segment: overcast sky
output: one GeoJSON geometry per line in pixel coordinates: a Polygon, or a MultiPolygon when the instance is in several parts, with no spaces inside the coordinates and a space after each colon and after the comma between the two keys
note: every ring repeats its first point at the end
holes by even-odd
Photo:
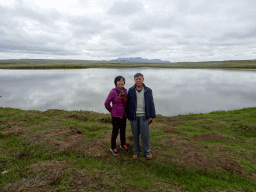
{"type": "Polygon", "coordinates": [[[59,0],[0,0],[0,59],[20,59],[24,58],[53,59],[111,60],[121,57],[140,57],[150,59],[157,59],[168,60],[172,62],[187,61],[239,60],[246,59],[256,59],[256,0],[133,0],[59,0]]]}

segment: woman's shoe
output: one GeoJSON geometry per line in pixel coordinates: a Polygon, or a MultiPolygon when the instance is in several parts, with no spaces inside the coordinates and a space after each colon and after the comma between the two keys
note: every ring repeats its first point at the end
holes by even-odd
{"type": "Polygon", "coordinates": [[[110,148],[110,150],[114,155],[118,155],[119,154],[117,150],[118,149],[114,149],[110,148]]]}
{"type": "Polygon", "coordinates": [[[122,145],[124,146],[120,145],[120,148],[127,152],[131,152],[130,151],[126,145],[122,145]]]}

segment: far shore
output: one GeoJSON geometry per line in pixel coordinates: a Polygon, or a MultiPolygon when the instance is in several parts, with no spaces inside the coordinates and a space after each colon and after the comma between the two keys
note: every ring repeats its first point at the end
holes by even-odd
{"type": "Polygon", "coordinates": [[[137,68],[141,67],[152,68],[175,68],[198,69],[238,69],[236,70],[245,69],[256,69],[256,60],[241,60],[219,61],[195,62],[187,62],[165,63],[143,63],[137,62],[115,61],[104,61],[82,60],[58,60],[36,59],[14,59],[12,60],[0,60],[0,69],[75,69],[98,68],[137,68]]]}

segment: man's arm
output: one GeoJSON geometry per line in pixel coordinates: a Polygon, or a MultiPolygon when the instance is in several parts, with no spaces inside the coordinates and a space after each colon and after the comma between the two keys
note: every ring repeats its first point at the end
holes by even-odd
{"type": "Polygon", "coordinates": [[[150,113],[152,120],[153,118],[153,122],[156,117],[155,110],[155,105],[154,104],[153,93],[151,89],[150,100],[150,109],[151,115],[150,113]]]}

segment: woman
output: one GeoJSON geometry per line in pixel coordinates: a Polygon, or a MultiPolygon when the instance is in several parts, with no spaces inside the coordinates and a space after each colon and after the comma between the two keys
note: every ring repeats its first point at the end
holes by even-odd
{"type": "Polygon", "coordinates": [[[111,113],[113,127],[111,139],[111,146],[110,150],[114,155],[118,155],[119,154],[116,148],[116,139],[118,135],[119,130],[120,128],[120,137],[121,143],[120,148],[126,151],[126,152],[130,152],[126,145],[126,138],[125,134],[126,130],[126,113],[125,115],[127,98],[128,93],[126,89],[123,87],[125,83],[125,78],[121,76],[117,76],[114,80],[115,85],[116,87],[111,90],[104,104],[106,109],[111,113]],[[112,102],[112,108],[110,104],[110,103],[112,102]]]}

